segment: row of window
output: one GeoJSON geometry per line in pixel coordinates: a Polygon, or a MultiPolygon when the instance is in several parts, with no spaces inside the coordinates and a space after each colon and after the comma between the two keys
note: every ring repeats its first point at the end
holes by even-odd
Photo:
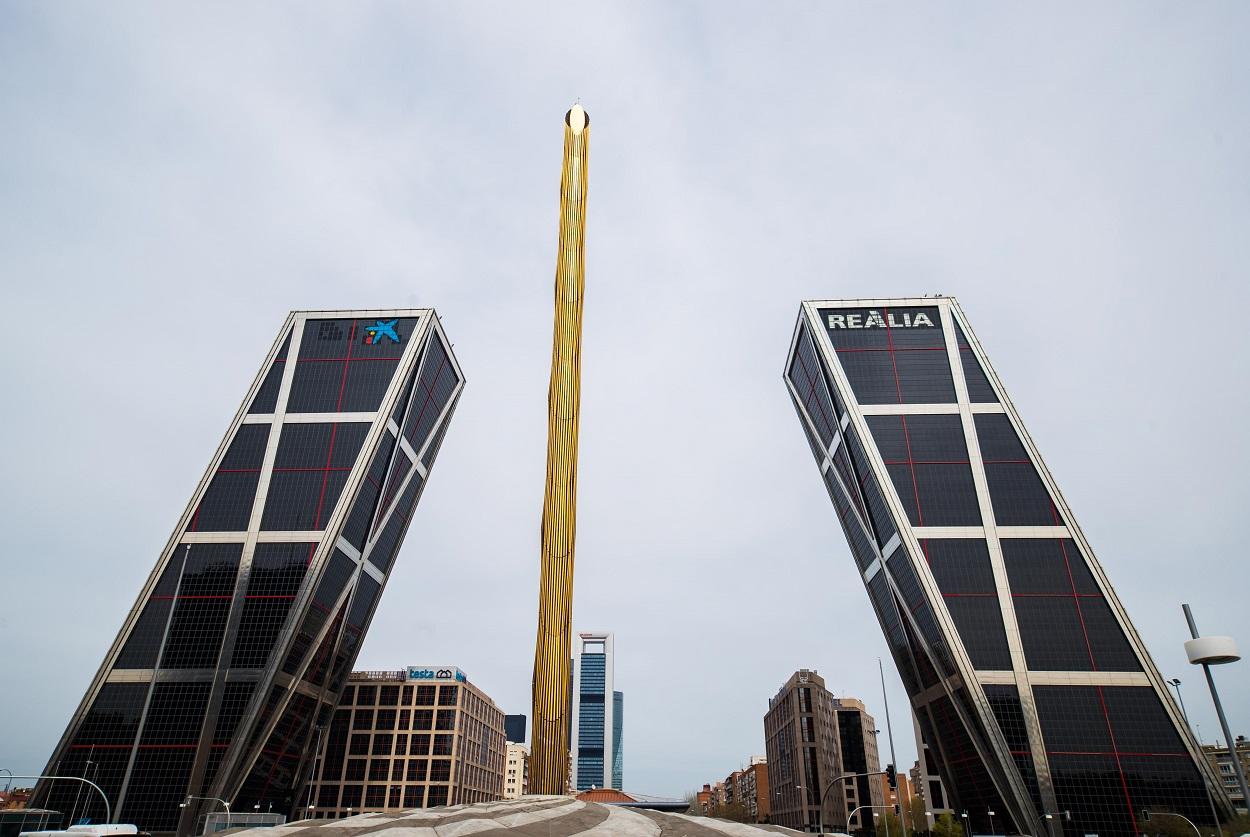
{"type": "Polygon", "coordinates": [[[401,706],[457,706],[460,690],[457,685],[371,685],[353,685],[349,683],[344,689],[339,704],[341,712],[344,707],[401,706]]]}
{"type": "Polygon", "coordinates": [[[352,813],[367,813],[371,808],[379,811],[388,810],[446,806],[449,800],[450,787],[445,784],[384,785],[323,785],[317,789],[315,799],[317,808],[357,809],[352,813]]]}

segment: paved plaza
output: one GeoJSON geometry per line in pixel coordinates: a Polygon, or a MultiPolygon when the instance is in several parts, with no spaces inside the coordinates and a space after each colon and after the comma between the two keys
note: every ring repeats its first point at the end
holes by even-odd
{"type": "Polygon", "coordinates": [[[336,820],[304,820],[273,828],[246,830],[255,837],[436,837],[572,837],[576,835],[599,837],[755,837],[768,833],[793,835],[799,832],[773,825],[747,825],[722,820],[630,808],[617,805],[581,801],[561,796],[528,796],[517,800],[390,813],[372,813],[336,820]]]}

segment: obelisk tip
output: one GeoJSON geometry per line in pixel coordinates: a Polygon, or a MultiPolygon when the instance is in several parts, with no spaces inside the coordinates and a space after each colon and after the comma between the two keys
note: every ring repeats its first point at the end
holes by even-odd
{"type": "Polygon", "coordinates": [[[579,134],[589,126],[589,116],[580,104],[576,104],[566,113],[565,122],[575,134],[579,134]]]}

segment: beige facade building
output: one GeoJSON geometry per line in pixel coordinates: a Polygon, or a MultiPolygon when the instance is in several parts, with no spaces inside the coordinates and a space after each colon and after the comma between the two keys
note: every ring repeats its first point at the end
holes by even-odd
{"type": "Polygon", "coordinates": [[[388,811],[498,800],[503,796],[505,761],[504,713],[455,666],[411,667],[404,670],[355,672],[350,676],[321,747],[304,803],[313,818],[338,818],[364,812],[388,811]]]}
{"type": "MultiPolygon", "coordinates": [[[[1225,791],[1235,807],[1241,811],[1247,811],[1247,805],[1238,782],[1233,764],[1233,757],[1229,747],[1219,744],[1209,745],[1205,744],[1201,746],[1208,761],[1219,775],[1225,791]]],[[[1236,736],[1235,749],[1245,775],[1250,776],[1250,741],[1244,736],[1236,736]]]]}
{"type": "Polygon", "coordinates": [[[768,783],[771,795],[771,823],[802,831],[816,831],[820,823],[828,830],[846,831],[845,793],[841,783],[830,785],[840,773],[838,731],[834,716],[834,698],[816,671],[803,669],[794,673],[771,700],[764,719],[768,783]]]}
{"type": "Polygon", "coordinates": [[[506,752],[503,795],[503,799],[516,799],[528,793],[528,773],[530,749],[527,745],[508,741],[506,752]]]}

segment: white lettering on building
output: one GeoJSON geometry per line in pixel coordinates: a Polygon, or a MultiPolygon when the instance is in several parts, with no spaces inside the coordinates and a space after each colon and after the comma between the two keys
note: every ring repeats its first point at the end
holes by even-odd
{"type": "Polygon", "coordinates": [[[934,323],[926,313],[920,311],[914,315],[908,312],[897,313],[890,311],[883,316],[881,312],[876,310],[869,310],[866,316],[859,314],[829,314],[827,318],[828,328],[833,329],[901,328],[934,327],[934,323]]]}

